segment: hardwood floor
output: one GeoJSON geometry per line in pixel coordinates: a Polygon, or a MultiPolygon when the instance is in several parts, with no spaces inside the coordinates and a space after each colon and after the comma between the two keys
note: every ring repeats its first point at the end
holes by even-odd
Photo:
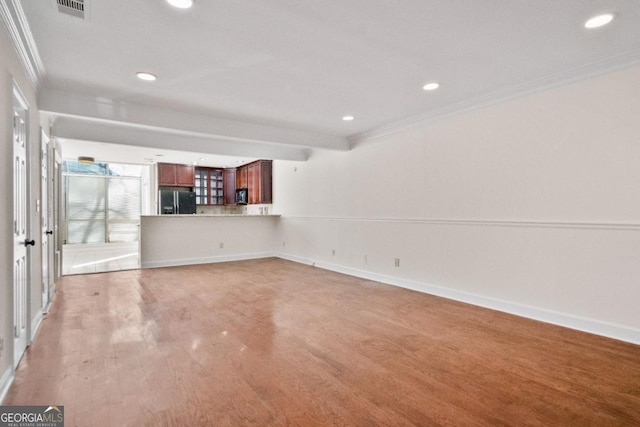
{"type": "Polygon", "coordinates": [[[36,340],[23,359],[4,404],[64,404],[66,426],[152,426],[333,425],[356,426],[435,425],[479,426],[514,425],[577,426],[640,425],[640,350],[638,346],[277,259],[258,260],[171,268],[126,271],[62,278],[50,313],[44,320],[36,340]]]}

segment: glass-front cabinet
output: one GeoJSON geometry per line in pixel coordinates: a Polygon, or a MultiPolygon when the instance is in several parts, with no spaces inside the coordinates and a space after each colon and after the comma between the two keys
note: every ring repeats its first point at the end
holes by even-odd
{"type": "Polygon", "coordinates": [[[213,168],[197,167],[195,169],[195,183],[196,203],[200,205],[224,205],[224,190],[223,186],[224,176],[224,169],[213,168]]]}

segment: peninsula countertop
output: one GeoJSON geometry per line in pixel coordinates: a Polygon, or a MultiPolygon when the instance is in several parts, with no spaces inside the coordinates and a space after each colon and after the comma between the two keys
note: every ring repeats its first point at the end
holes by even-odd
{"type": "Polygon", "coordinates": [[[141,218],[184,218],[215,217],[247,217],[256,218],[280,217],[280,214],[216,214],[170,214],[162,215],[157,214],[153,215],[141,215],[141,218]]]}

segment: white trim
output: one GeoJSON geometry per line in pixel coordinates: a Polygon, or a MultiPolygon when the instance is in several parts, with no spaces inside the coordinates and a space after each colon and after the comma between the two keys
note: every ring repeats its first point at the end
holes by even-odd
{"type": "Polygon", "coordinates": [[[29,337],[29,344],[33,343],[35,341],[35,337],[38,331],[40,326],[43,319],[43,314],[42,310],[38,310],[35,317],[32,319],[31,324],[31,334],[29,337]]]}
{"type": "MultiPolygon", "coordinates": [[[[53,302],[51,298],[47,303],[45,307],[43,307],[42,312],[42,316],[47,315],[51,308],[52,302],[53,302]]],[[[51,293],[55,292],[55,286],[54,284],[52,288],[49,288],[54,291],[51,293]]]]}
{"type": "Polygon", "coordinates": [[[9,366],[0,378],[0,405],[2,404],[12,384],[15,377],[13,369],[9,366]]]}
{"type": "Polygon", "coordinates": [[[25,28],[20,21],[24,17],[24,13],[19,3],[11,0],[11,9],[5,0],[0,0],[0,16],[6,27],[19,58],[25,69],[27,75],[34,86],[38,84],[43,68],[39,53],[35,48],[35,43],[31,47],[30,44],[33,39],[29,27],[25,18],[24,22],[26,26],[25,28]],[[12,7],[16,16],[16,20],[12,12],[12,7]]]}
{"type": "Polygon", "coordinates": [[[290,216],[282,215],[281,219],[298,220],[313,220],[334,221],[357,222],[373,222],[396,223],[423,224],[462,226],[505,227],[532,228],[559,228],[582,229],[615,230],[636,231],[640,231],[640,223],[618,223],[578,222],[530,221],[508,220],[491,220],[457,219],[421,218],[384,218],[362,217],[341,217],[319,216],[290,216]]]}
{"type": "Polygon", "coordinates": [[[27,51],[29,53],[33,63],[34,68],[38,77],[44,75],[44,67],[32,33],[25,14],[20,2],[17,0],[11,0],[20,28],[25,40],[27,51]]]}
{"type": "Polygon", "coordinates": [[[372,130],[348,136],[351,149],[359,143],[407,130],[421,124],[452,116],[461,113],[471,111],[514,99],[523,96],[544,91],[581,80],[593,77],[640,63],[640,50],[633,50],[628,52],[604,58],[598,61],[569,69],[560,72],[511,86],[507,88],[488,93],[433,111],[406,118],[372,130]]]}
{"type": "Polygon", "coordinates": [[[640,344],[640,330],[620,325],[554,311],[461,291],[367,271],[336,264],[328,263],[290,254],[265,252],[260,253],[178,260],[148,262],[143,264],[142,268],[151,268],[223,262],[276,257],[294,262],[308,265],[360,278],[416,291],[507,313],[597,335],[603,336],[635,344],[640,344]]]}
{"type": "MultiPolygon", "coordinates": [[[[29,104],[26,98],[23,94],[17,82],[16,82],[14,78],[12,81],[12,85],[13,95],[15,98],[19,103],[21,108],[27,112],[30,109],[29,104]]],[[[27,118],[25,120],[29,118],[27,116],[27,118]]]]}
{"type": "Polygon", "coordinates": [[[557,312],[479,295],[413,281],[334,264],[314,261],[306,258],[279,253],[278,257],[284,259],[313,266],[332,271],[352,276],[383,283],[478,306],[544,322],[597,335],[603,336],[635,344],[640,344],[640,330],[624,326],[557,312]]]}
{"type": "Polygon", "coordinates": [[[215,263],[234,261],[268,258],[278,256],[270,252],[263,252],[261,253],[255,253],[231,255],[209,257],[186,259],[180,259],[161,261],[151,261],[141,263],[141,268],[153,268],[177,266],[200,264],[215,263]]]}

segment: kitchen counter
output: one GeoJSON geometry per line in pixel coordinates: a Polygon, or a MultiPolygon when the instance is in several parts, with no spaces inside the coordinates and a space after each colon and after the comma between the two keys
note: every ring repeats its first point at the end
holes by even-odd
{"type": "Polygon", "coordinates": [[[217,262],[268,257],[275,253],[276,231],[279,223],[277,214],[262,215],[258,214],[193,214],[189,215],[152,215],[140,216],[140,232],[141,264],[142,268],[217,262]]]}
{"type": "Polygon", "coordinates": [[[213,217],[280,217],[280,214],[270,214],[266,215],[254,214],[186,214],[164,215],[159,215],[142,215],[141,218],[184,218],[213,217]]]}

